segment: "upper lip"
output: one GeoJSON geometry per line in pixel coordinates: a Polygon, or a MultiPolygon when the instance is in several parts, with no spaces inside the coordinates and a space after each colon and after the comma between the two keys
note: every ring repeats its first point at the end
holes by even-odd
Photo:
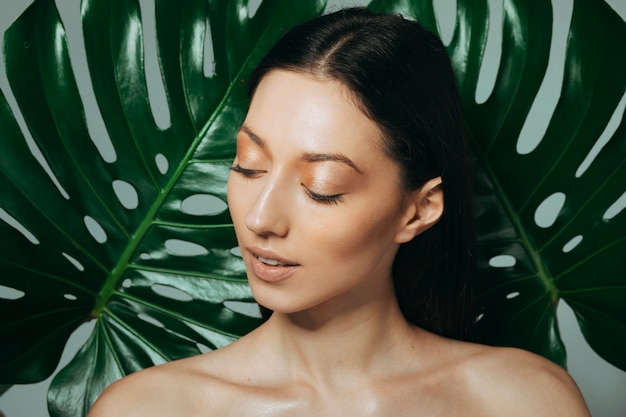
{"type": "Polygon", "coordinates": [[[263,258],[275,260],[285,265],[294,266],[298,265],[298,263],[292,260],[283,257],[270,250],[254,247],[250,247],[248,246],[244,248],[255,257],[259,257],[259,256],[263,258]]]}

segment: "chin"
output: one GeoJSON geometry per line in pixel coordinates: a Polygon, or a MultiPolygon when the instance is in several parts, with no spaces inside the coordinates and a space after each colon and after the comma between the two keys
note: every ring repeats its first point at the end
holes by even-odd
{"type": "Polygon", "coordinates": [[[309,304],[293,302],[296,301],[287,294],[267,294],[266,291],[253,291],[253,296],[255,300],[259,305],[276,313],[285,314],[291,314],[303,311],[311,307],[309,304]]]}

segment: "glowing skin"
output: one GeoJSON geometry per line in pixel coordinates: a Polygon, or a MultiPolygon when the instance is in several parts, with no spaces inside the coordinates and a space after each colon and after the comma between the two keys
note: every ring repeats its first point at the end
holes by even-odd
{"type": "Polygon", "coordinates": [[[404,227],[415,215],[414,210],[403,203],[406,192],[400,186],[398,166],[383,152],[379,129],[353,103],[345,89],[337,82],[321,81],[291,72],[275,71],[264,78],[256,91],[247,116],[237,137],[237,154],[228,183],[228,200],[237,235],[247,268],[251,287],[258,302],[275,311],[293,313],[330,302],[344,306],[367,302],[369,298],[393,294],[391,287],[391,266],[399,245],[408,237],[403,235],[404,227]]]}
{"type": "Polygon", "coordinates": [[[275,311],[270,319],[251,333],[221,349],[139,371],[111,385],[98,400],[88,417],[135,416],[243,417],[329,416],[397,417],[401,416],[536,417],[589,417],[579,391],[563,369],[541,357],[519,350],[488,347],[442,338],[408,324],[400,312],[392,289],[391,264],[399,244],[410,239],[437,222],[444,207],[439,177],[429,181],[419,190],[407,193],[399,185],[397,166],[382,152],[378,128],[359,111],[339,84],[275,70],[261,81],[238,139],[237,156],[228,186],[229,204],[254,295],[259,302],[275,311]]]}

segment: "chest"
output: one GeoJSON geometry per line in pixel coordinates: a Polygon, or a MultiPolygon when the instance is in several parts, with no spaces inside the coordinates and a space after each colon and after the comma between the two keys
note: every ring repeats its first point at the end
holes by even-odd
{"type": "Polygon", "coordinates": [[[267,417],[288,417],[310,416],[341,417],[349,416],[372,417],[432,417],[467,416],[473,415],[473,405],[469,403],[456,387],[443,384],[403,383],[387,383],[381,382],[376,384],[326,393],[319,393],[312,389],[292,387],[270,390],[260,390],[234,396],[225,406],[220,415],[267,417]]]}

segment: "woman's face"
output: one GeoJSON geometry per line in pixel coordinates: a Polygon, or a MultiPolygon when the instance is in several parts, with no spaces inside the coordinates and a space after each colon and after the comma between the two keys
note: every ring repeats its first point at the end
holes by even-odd
{"type": "Polygon", "coordinates": [[[228,202],[252,291],[259,303],[277,312],[292,313],[323,305],[363,303],[391,290],[391,266],[400,242],[399,234],[409,215],[403,208],[403,192],[400,187],[399,170],[395,163],[384,154],[378,127],[356,107],[345,89],[337,82],[316,80],[294,72],[274,71],[263,78],[255,93],[246,118],[237,136],[237,154],[228,183],[228,202]]]}

